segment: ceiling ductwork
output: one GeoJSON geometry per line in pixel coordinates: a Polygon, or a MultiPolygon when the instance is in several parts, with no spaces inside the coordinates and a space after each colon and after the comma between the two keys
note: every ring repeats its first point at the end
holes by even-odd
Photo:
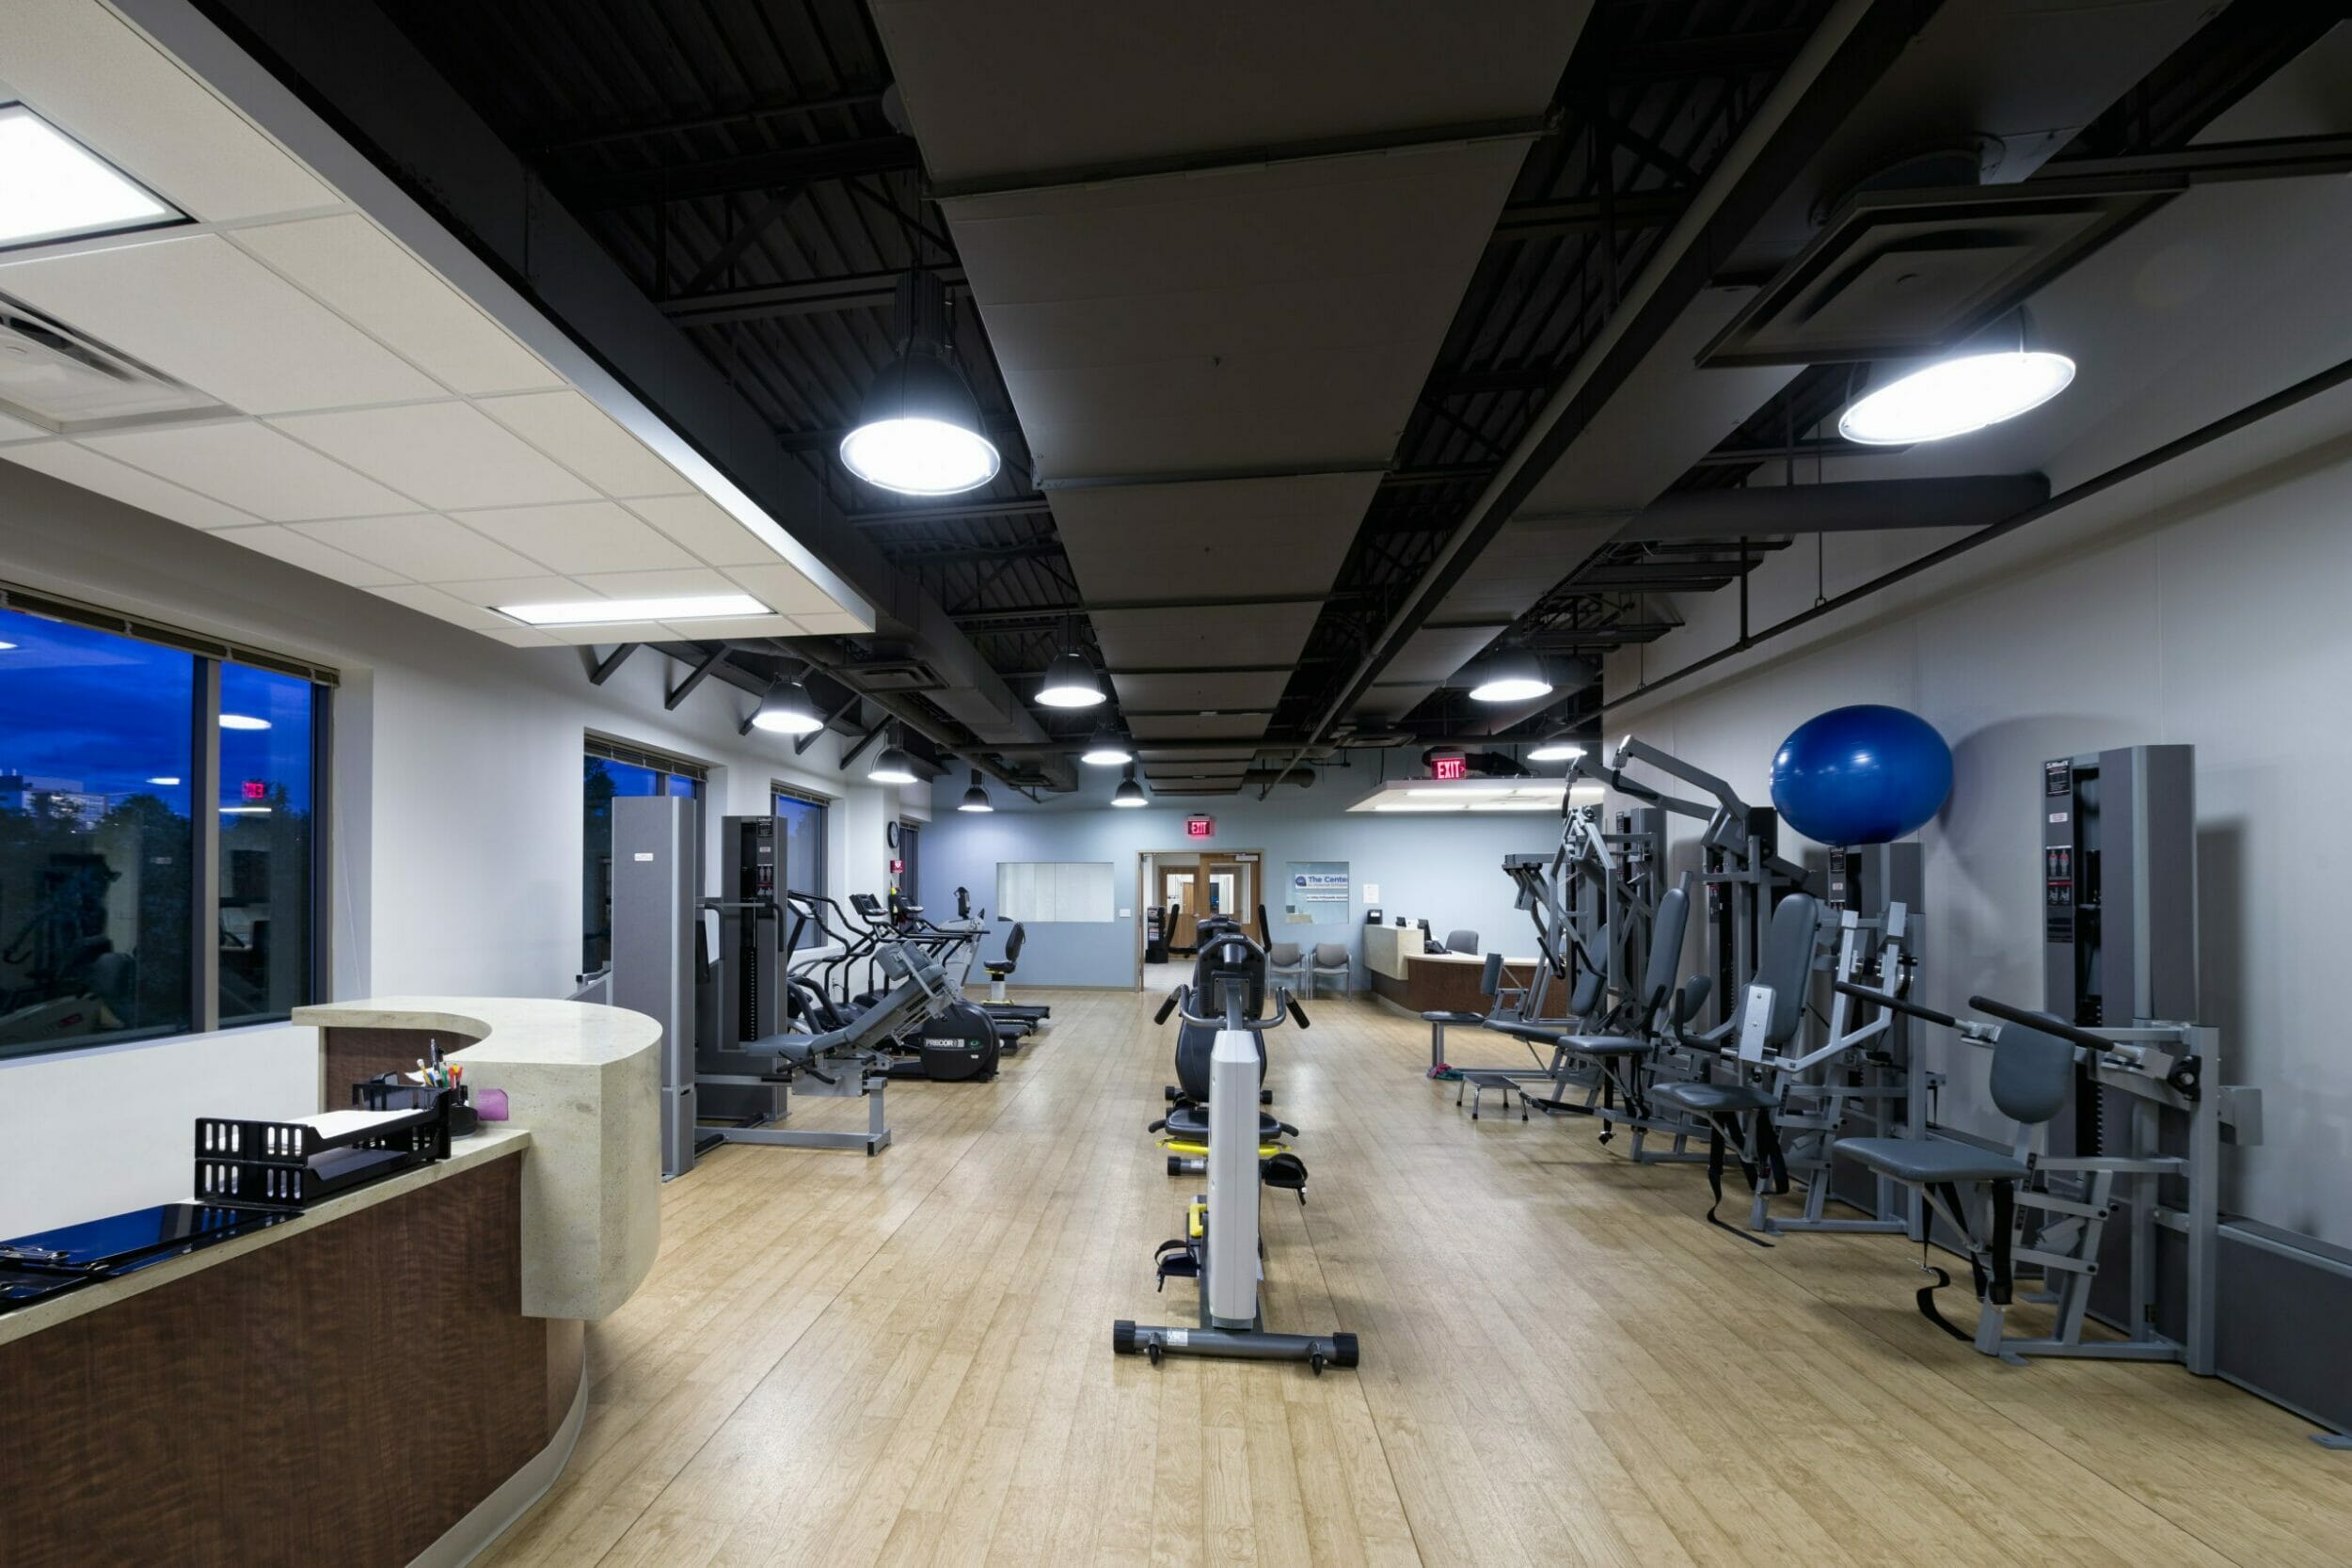
{"type": "Polygon", "coordinates": [[[1879,480],[1667,493],[1617,531],[1617,541],[1762,538],[1766,536],[1885,530],[1983,527],[2042,503],[2051,492],[2047,478],[2038,473],[1908,480],[1879,480]]]}

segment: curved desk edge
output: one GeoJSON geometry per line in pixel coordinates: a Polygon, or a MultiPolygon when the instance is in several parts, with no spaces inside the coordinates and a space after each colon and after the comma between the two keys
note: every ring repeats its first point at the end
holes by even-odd
{"type": "Polygon", "coordinates": [[[532,1132],[532,1154],[523,1171],[522,1309],[527,1316],[596,1321],[616,1312],[650,1273],[659,1244],[660,1173],[659,1120],[660,1026],[646,1015],[600,1005],[530,998],[391,996],[296,1008],[292,1022],[320,1027],[327,1080],[347,1083],[387,1068],[406,1069],[435,1039],[464,1071],[469,1090],[501,1089],[508,1095],[510,1123],[532,1132]]]}

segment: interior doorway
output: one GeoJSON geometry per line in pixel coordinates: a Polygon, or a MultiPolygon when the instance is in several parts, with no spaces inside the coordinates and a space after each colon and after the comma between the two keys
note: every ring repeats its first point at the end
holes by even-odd
{"type": "Polygon", "coordinates": [[[1136,971],[1139,989],[1166,991],[1188,976],[1200,920],[1213,914],[1238,917],[1256,936],[1263,895],[1263,851],[1252,849],[1231,850],[1146,852],[1138,857],[1137,886],[1140,918],[1137,923],[1136,971]]]}

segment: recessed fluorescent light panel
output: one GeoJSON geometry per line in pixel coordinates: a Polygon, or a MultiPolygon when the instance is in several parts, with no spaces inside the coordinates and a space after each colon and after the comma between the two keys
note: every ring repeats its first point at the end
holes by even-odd
{"type": "Polygon", "coordinates": [[[672,622],[716,618],[759,617],[773,613],[767,606],[746,594],[630,599],[609,599],[492,607],[496,611],[530,626],[580,626],[639,622],[672,622]]]}
{"type": "Polygon", "coordinates": [[[0,247],[148,228],[181,220],[182,214],[18,103],[0,104],[0,247]]]}

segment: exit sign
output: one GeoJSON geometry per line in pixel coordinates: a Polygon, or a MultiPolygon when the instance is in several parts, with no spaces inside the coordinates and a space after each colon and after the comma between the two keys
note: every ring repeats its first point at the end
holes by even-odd
{"type": "Polygon", "coordinates": [[[1214,818],[1207,816],[1194,816],[1186,818],[1185,829],[1187,836],[1194,839],[1208,839],[1214,836],[1214,818]]]}
{"type": "Polygon", "coordinates": [[[1440,756],[1433,759],[1434,778],[1438,781],[1456,781],[1468,778],[1466,756],[1456,755],[1453,756],[1440,756]]]}

